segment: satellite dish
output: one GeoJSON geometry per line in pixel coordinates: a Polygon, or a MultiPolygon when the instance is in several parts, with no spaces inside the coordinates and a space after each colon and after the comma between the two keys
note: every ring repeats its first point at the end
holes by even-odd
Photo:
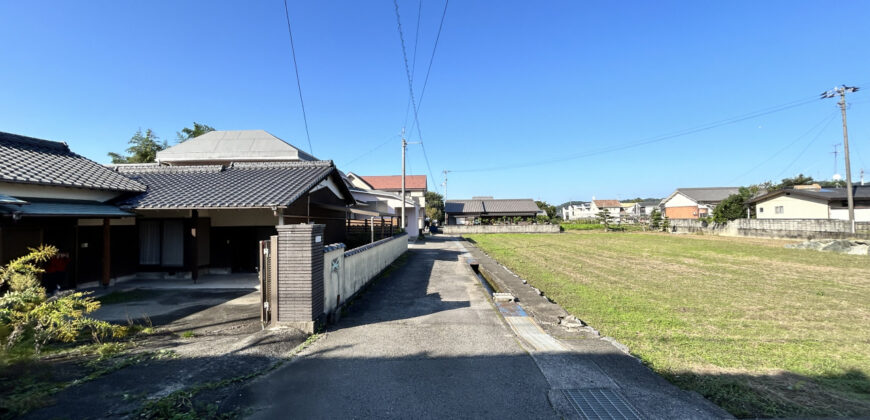
{"type": "Polygon", "coordinates": [[[840,181],[842,178],[843,177],[839,174],[834,174],[832,178],[835,181],[840,181]]]}

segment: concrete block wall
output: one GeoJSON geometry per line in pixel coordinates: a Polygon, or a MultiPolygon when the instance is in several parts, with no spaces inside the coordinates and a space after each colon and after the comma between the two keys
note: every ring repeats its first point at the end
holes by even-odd
{"type": "Polygon", "coordinates": [[[388,238],[350,250],[345,250],[344,244],[333,244],[322,249],[323,257],[324,306],[323,313],[329,314],[336,310],[343,303],[352,297],[370,281],[392,263],[408,249],[408,234],[403,234],[388,238]]]}
{"type": "Polygon", "coordinates": [[[856,222],[856,234],[849,233],[849,221],[824,219],[738,219],[724,224],[710,223],[706,224],[699,220],[670,220],[671,231],[678,233],[699,233],[730,236],[760,237],[782,239],[840,239],[856,237],[870,239],[870,222],[856,222]]]}
{"type": "Polygon", "coordinates": [[[468,234],[503,233],[560,233],[560,225],[534,224],[530,225],[476,225],[472,226],[458,225],[448,225],[441,228],[445,234],[451,234],[455,235],[468,234]]]}
{"type": "Polygon", "coordinates": [[[324,281],[323,268],[323,239],[324,225],[307,224],[277,226],[278,236],[277,304],[273,302],[277,310],[276,322],[290,324],[306,331],[313,332],[316,323],[323,312],[324,281]]]}

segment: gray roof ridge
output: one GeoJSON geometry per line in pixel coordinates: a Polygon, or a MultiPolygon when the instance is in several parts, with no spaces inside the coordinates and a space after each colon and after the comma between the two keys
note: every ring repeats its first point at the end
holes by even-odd
{"type": "Polygon", "coordinates": [[[221,172],[224,168],[220,165],[188,165],[168,166],[141,164],[133,164],[130,166],[115,166],[113,169],[122,174],[155,173],[210,173],[221,172]]]}
{"type": "Polygon", "coordinates": [[[317,160],[313,161],[278,161],[270,162],[258,161],[236,162],[231,163],[230,167],[234,169],[270,168],[286,168],[309,167],[329,167],[334,166],[332,160],[317,160]]]}

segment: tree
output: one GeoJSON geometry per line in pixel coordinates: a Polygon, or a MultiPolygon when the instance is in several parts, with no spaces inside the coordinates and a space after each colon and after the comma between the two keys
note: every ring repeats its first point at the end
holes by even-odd
{"type": "Polygon", "coordinates": [[[535,202],[539,209],[545,211],[548,219],[553,219],[556,215],[557,210],[555,206],[553,206],[548,203],[544,201],[535,201],[535,202]]]}
{"type": "Polygon", "coordinates": [[[185,141],[215,130],[214,128],[208,125],[195,122],[193,122],[193,128],[184,127],[181,131],[176,133],[178,144],[185,141]]]}
{"type": "Polygon", "coordinates": [[[754,185],[749,187],[740,187],[737,194],[734,194],[726,198],[715,207],[713,213],[714,222],[721,223],[741,218],[746,214],[746,210],[748,206],[747,201],[754,197],[758,192],[761,187],[754,185]]]}
{"type": "Polygon", "coordinates": [[[128,143],[131,146],[125,150],[130,155],[126,156],[111,152],[107,154],[112,158],[112,163],[118,164],[131,163],[147,163],[156,162],[156,153],[167,148],[168,144],[164,141],[160,141],[151,129],[146,129],[144,135],[140,128],[133,136],[128,143]]]}
{"type": "Polygon", "coordinates": [[[661,227],[662,219],[662,214],[660,210],[656,208],[651,212],[650,217],[650,230],[656,230],[661,227]]]}
{"type": "Polygon", "coordinates": [[[669,231],[670,224],[669,219],[666,214],[664,214],[662,220],[662,231],[667,232],[669,231]]]}
{"type": "Polygon", "coordinates": [[[609,231],[609,227],[613,220],[613,217],[609,211],[604,209],[597,213],[596,217],[599,222],[604,225],[605,231],[609,231]]]}
{"type": "Polygon", "coordinates": [[[440,221],[443,220],[444,214],[444,204],[442,195],[432,191],[425,192],[426,205],[425,214],[430,219],[430,223],[436,220],[440,221]]]}

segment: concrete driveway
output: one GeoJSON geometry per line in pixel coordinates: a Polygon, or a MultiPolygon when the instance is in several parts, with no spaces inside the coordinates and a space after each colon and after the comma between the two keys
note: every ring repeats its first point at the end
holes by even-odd
{"type": "MultiPolygon", "coordinates": [[[[721,418],[729,415],[708,402],[677,389],[660,378],[642,386],[655,387],[656,401],[640,397],[630,391],[641,385],[637,380],[654,374],[632,358],[614,348],[594,352],[563,350],[556,354],[531,350],[511,329],[488,298],[488,294],[463,259],[469,255],[458,238],[436,237],[421,245],[412,245],[406,261],[400,268],[373,284],[350,308],[346,316],[292,362],[242,387],[230,404],[241,407],[254,418],[581,418],[562,388],[581,388],[599,397],[622,396],[625,404],[634,408],[612,418],[721,418]],[[619,369],[602,369],[598,364],[618,365],[619,369]]],[[[604,403],[598,409],[611,410],[604,403]]]]}

